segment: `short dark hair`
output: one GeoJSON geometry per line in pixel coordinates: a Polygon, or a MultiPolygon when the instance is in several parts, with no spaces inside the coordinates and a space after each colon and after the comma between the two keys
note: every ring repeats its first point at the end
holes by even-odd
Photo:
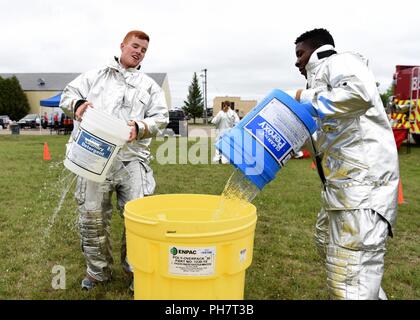
{"type": "Polygon", "coordinates": [[[302,34],[295,40],[295,44],[299,43],[300,42],[304,42],[309,45],[314,49],[316,49],[322,46],[323,45],[329,44],[333,46],[335,46],[333,37],[331,35],[328,30],[321,28],[317,28],[306,32],[302,34]]]}

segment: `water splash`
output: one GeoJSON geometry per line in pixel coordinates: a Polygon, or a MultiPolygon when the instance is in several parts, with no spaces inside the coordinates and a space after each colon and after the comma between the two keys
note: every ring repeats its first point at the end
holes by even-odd
{"type": "Polygon", "coordinates": [[[258,194],[260,190],[256,186],[256,185],[243,175],[243,174],[239,169],[235,169],[235,170],[230,177],[221,195],[226,198],[236,198],[242,201],[251,202],[258,194]]]}
{"type": "MultiPolygon", "coordinates": [[[[39,196],[40,200],[45,201],[55,201],[59,195],[59,200],[57,206],[53,210],[52,214],[48,220],[48,224],[41,232],[41,238],[39,243],[34,249],[32,254],[34,261],[38,261],[45,258],[44,257],[48,252],[47,248],[48,248],[50,237],[50,233],[56,222],[58,215],[60,212],[65,201],[67,195],[73,185],[75,180],[77,176],[73,173],[66,170],[68,169],[63,169],[59,176],[58,180],[52,184],[47,181],[45,181],[43,186],[40,191],[39,196]]],[[[50,207],[45,204],[43,208],[45,212],[49,211],[50,207]]],[[[50,168],[60,167],[61,163],[57,164],[59,165],[53,164],[50,168]]],[[[76,225],[74,223],[74,228],[76,225]]]]}
{"type": "Polygon", "coordinates": [[[77,177],[74,173],[66,171],[68,173],[63,175],[61,175],[57,183],[58,190],[62,190],[61,193],[60,198],[57,205],[54,209],[53,213],[49,220],[49,222],[43,233],[44,235],[44,240],[45,242],[49,238],[50,232],[55,223],[57,216],[61,209],[66,197],[68,193],[75,181],[77,177]]]}
{"type": "Polygon", "coordinates": [[[214,220],[220,219],[222,217],[234,217],[238,215],[242,207],[248,205],[258,194],[260,190],[247,178],[243,174],[239,169],[235,169],[235,170],[229,178],[221,195],[220,202],[218,207],[215,211],[213,215],[214,220]],[[232,212],[232,210],[228,210],[228,208],[236,208],[235,212],[232,212]]]}

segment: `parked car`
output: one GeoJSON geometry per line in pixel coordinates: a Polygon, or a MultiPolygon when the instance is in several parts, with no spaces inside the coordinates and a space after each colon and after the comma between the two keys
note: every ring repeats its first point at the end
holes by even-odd
{"type": "MultiPolygon", "coordinates": [[[[213,115],[213,108],[207,108],[207,114],[207,118],[211,118],[213,115]]],[[[203,118],[204,118],[206,117],[206,113],[204,109],[203,111],[203,118]]]]}
{"type": "Polygon", "coordinates": [[[40,115],[38,114],[28,114],[23,118],[18,121],[18,123],[21,129],[28,127],[32,128],[36,128],[40,126],[41,122],[40,115]]]}
{"type": "MultiPolygon", "coordinates": [[[[189,120],[188,119],[183,110],[170,110],[169,113],[169,122],[167,126],[167,129],[172,129],[175,134],[180,134],[180,125],[180,121],[184,121],[189,120]]],[[[181,125],[187,125],[185,121],[185,123],[183,122],[181,125]]]]}
{"type": "Polygon", "coordinates": [[[6,129],[9,125],[11,122],[10,118],[8,117],[10,116],[4,115],[0,115],[0,125],[4,128],[2,129],[6,129]]]}

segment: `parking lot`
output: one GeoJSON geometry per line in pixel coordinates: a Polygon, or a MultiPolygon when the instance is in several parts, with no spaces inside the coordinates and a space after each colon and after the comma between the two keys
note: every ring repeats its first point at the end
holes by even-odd
{"type": "MultiPolygon", "coordinates": [[[[215,127],[210,125],[204,125],[188,125],[188,137],[215,137],[215,127]]],[[[24,135],[45,135],[58,134],[54,131],[50,132],[50,129],[32,129],[27,128],[23,129],[20,129],[19,134],[24,135]]],[[[9,127],[9,129],[0,129],[0,135],[11,135],[11,131],[9,127]]],[[[173,134],[167,134],[170,136],[173,134]]]]}

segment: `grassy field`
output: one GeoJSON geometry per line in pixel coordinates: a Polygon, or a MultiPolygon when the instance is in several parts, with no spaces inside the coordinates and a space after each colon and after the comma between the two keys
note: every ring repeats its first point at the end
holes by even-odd
{"type": "MultiPolygon", "coordinates": [[[[71,174],[63,168],[64,147],[68,137],[54,136],[0,136],[0,275],[0,299],[133,299],[128,289],[128,280],[124,275],[119,264],[120,233],[124,222],[115,211],[112,223],[113,248],[115,261],[113,282],[89,292],[80,291],[80,282],[84,275],[85,266],[80,247],[77,226],[76,204],[73,197],[74,185],[71,174]],[[51,284],[54,277],[53,268],[58,265],[66,269],[66,290],[54,289],[51,284]],[[52,156],[52,161],[43,161],[43,142],[47,142],[52,156]],[[70,189],[58,211],[60,200],[66,187],[70,189]]],[[[289,161],[286,167],[279,172],[278,178],[267,186],[253,201],[257,209],[258,219],[255,238],[253,262],[246,274],[245,299],[327,299],[324,269],[319,259],[312,239],[315,219],[319,208],[319,180],[308,159],[289,161]]],[[[406,203],[400,206],[394,238],[389,240],[385,264],[383,286],[390,299],[420,299],[420,196],[418,192],[420,184],[420,148],[412,147],[409,154],[404,146],[400,152],[400,165],[406,203]]],[[[157,182],[156,194],[182,193],[220,194],[233,169],[230,165],[193,164],[162,165],[154,161],[152,165],[157,182]]],[[[157,149],[162,142],[153,141],[153,151],[157,149]]],[[[192,138],[189,145],[197,143],[192,138]]]]}

